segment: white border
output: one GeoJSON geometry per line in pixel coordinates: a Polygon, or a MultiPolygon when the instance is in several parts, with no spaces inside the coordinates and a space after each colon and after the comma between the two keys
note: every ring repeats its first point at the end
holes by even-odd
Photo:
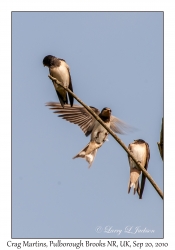
{"type": "MultiPolygon", "coordinates": [[[[67,0],[61,1],[57,0],[41,1],[18,1],[10,0],[5,2],[1,2],[0,15],[0,35],[1,61],[0,87],[0,112],[1,116],[0,129],[0,166],[1,168],[0,179],[0,243],[1,249],[8,249],[7,245],[7,241],[11,240],[11,95],[11,76],[10,72],[11,58],[11,11],[51,11],[55,10],[62,11],[124,11],[164,11],[164,88],[164,93],[165,101],[164,105],[165,117],[165,142],[166,146],[165,151],[165,179],[164,183],[165,187],[164,222],[165,227],[163,240],[137,240],[140,242],[168,242],[170,246],[166,249],[170,249],[173,245],[174,231],[174,219],[175,203],[173,202],[174,198],[174,172],[175,164],[173,160],[174,149],[173,142],[175,123],[175,106],[174,102],[175,70],[174,57],[175,59],[175,37],[174,33],[175,21],[174,1],[148,0],[140,0],[134,1],[130,0],[112,1],[99,1],[93,0],[83,1],[67,0]]],[[[78,242],[78,240],[63,240],[63,242],[78,242]]],[[[22,242],[22,240],[12,240],[14,242],[22,242]]],[[[99,240],[91,240],[91,242],[99,242],[99,240]]],[[[108,240],[102,240],[102,242],[106,242],[108,240]]],[[[30,241],[34,242],[37,240],[32,240],[30,241]]],[[[49,242],[49,240],[45,240],[45,242],[49,242]]],[[[42,243],[44,240],[40,240],[42,243]]],[[[40,249],[40,247],[35,248],[40,249]]]]}

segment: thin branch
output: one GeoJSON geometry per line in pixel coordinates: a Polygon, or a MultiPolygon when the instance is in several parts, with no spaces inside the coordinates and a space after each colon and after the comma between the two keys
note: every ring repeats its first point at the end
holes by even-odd
{"type": "Polygon", "coordinates": [[[47,76],[52,80],[56,82],[55,83],[61,86],[75,98],[81,105],[85,107],[94,118],[103,126],[122,147],[130,157],[131,157],[138,167],[143,173],[147,178],[153,186],[162,199],[163,199],[163,193],[161,190],[152,178],[151,176],[141,165],[134,156],[125,145],[117,136],[111,129],[106,126],[106,125],[101,119],[90,107],[85,104],[69,89],[63,86],[61,82],[59,82],[55,77],[54,79],[51,75],[47,76]]]}
{"type": "Polygon", "coordinates": [[[163,161],[163,117],[162,119],[162,123],[160,135],[160,142],[157,142],[159,151],[162,159],[163,161]]]}

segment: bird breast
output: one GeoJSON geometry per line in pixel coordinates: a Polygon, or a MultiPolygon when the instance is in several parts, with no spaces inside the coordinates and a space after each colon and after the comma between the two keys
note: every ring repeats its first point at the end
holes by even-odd
{"type": "Polygon", "coordinates": [[[68,87],[69,85],[69,74],[68,70],[65,66],[61,64],[59,67],[50,68],[50,74],[63,84],[63,86],[68,87]]]}
{"type": "MultiPolygon", "coordinates": [[[[140,162],[143,167],[145,166],[146,162],[146,145],[144,144],[130,144],[131,148],[131,151],[137,160],[138,161],[140,162]]],[[[130,167],[134,168],[135,167],[137,168],[136,164],[135,164],[131,158],[130,159],[130,167]]]]}
{"type": "MultiPolygon", "coordinates": [[[[94,141],[100,144],[101,143],[103,143],[106,139],[108,135],[108,134],[107,130],[98,122],[96,121],[93,129],[91,135],[91,141],[94,141]]],[[[106,123],[106,125],[110,127],[110,123],[106,123]]]]}

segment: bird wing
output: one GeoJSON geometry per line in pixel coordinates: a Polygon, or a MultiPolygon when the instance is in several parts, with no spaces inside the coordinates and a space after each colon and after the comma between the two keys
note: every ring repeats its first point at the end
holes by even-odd
{"type": "MultiPolygon", "coordinates": [[[[78,125],[82,130],[85,134],[87,137],[92,131],[94,126],[95,120],[93,116],[82,106],[78,105],[74,105],[72,108],[70,105],[66,104],[64,106],[64,110],[62,107],[60,103],[52,102],[50,102],[45,105],[50,107],[51,110],[55,110],[54,113],[59,114],[61,114],[57,116],[70,122],[78,125]]],[[[95,113],[99,115],[100,113],[100,111],[94,107],[91,107],[90,105],[90,107],[95,113]]]]}
{"type": "Polygon", "coordinates": [[[110,127],[115,133],[124,134],[129,130],[131,129],[131,127],[121,120],[116,117],[111,115],[110,120],[110,127]]]}
{"type": "Polygon", "coordinates": [[[56,92],[59,100],[63,108],[64,108],[64,105],[65,103],[68,104],[67,94],[66,93],[65,99],[67,100],[64,100],[62,96],[57,89],[57,86],[55,86],[55,81],[52,80],[52,82],[54,86],[56,92]]]}
{"type": "MultiPolygon", "coordinates": [[[[144,189],[146,178],[144,174],[142,172],[141,185],[139,197],[139,199],[142,199],[142,196],[144,189]]],[[[148,165],[148,164],[150,157],[150,153],[149,144],[145,142],[146,148],[146,155],[147,153],[146,162],[144,167],[147,171],[148,165]]]]}
{"type": "MultiPolygon", "coordinates": [[[[68,88],[73,92],[73,87],[70,73],[70,71],[68,68],[69,76],[69,84],[68,88]]],[[[74,100],[73,96],[68,92],[69,100],[70,100],[71,108],[73,106],[73,102],[74,100]]]]}

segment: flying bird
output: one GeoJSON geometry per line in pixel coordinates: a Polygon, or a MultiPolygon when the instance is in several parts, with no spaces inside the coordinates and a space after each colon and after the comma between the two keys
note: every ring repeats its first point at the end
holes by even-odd
{"type": "MultiPolygon", "coordinates": [[[[139,140],[134,140],[134,142],[130,144],[129,144],[128,148],[135,157],[143,167],[147,170],[150,157],[150,152],[148,143],[141,139],[137,139],[139,140]]],[[[129,163],[130,167],[130,176],[128,188],[128,194],[133,186],[134,190],[134,194],[137,192],[139,196],[139,199],[142,199],[142,196],[144,189],[146,178],[144,174],[142,172],[141,182],[141,186],[140,188],[139,181],[139,176],[140,176],[142,171],[139,169],[138,168],[134,161],[128,156],[129,163]]]]}
{"type": "MultiPolygon", "coordinates": [[[[48,67],[49,69],[50,75],[55,78],[60,82],[61,82],[63,86],[69,88],[73,93],[73,88],[71,78],[69,67],[65,60],[61,59],[51,55],[47,55],[43,60],[43,65],[48,67]]],[[[52,81],[54,85],[57,95],[62,106],[64,109],[64,104],[68,104],[68,99],[66,90],[64,89],[60,86],[55,84],[54,81],[52,81]]],[[[73,105],[73,100],[74,102],[73,96],[69,93],[68,93],[70,104],[72,107],[73,105]]]]}
{"type": "MultiPolygon", "coordinates": [[[[78,125],[84,133],[87,136],[91,135],[90,141],[77,155],[72,158],[74,159],[80,157],[80,158],[84,158],[89,164],[89,168],[90,168],[93,162],[98,149],[100,148],[107,139],[108,133],[106,129],[87,111],[84,107],[79,105],[75,105],[71,108],[70,105],[64,105],[64,110],[61,106],[60,103],[50,102],[45,105],[52,107],[49,109],[55,110],[54,113],[59,113],[58,117],[60,117],[70,122],[78,125]]],[[[107,107],[103,108],[101,112],[97,108],[90,106],[91,109],[105,122],[107,126],[113,130],[116,133],[124,134],[124,130],[128,127],[125,123],[114,116],[111,115],[111,109],[107,107]]]]}

